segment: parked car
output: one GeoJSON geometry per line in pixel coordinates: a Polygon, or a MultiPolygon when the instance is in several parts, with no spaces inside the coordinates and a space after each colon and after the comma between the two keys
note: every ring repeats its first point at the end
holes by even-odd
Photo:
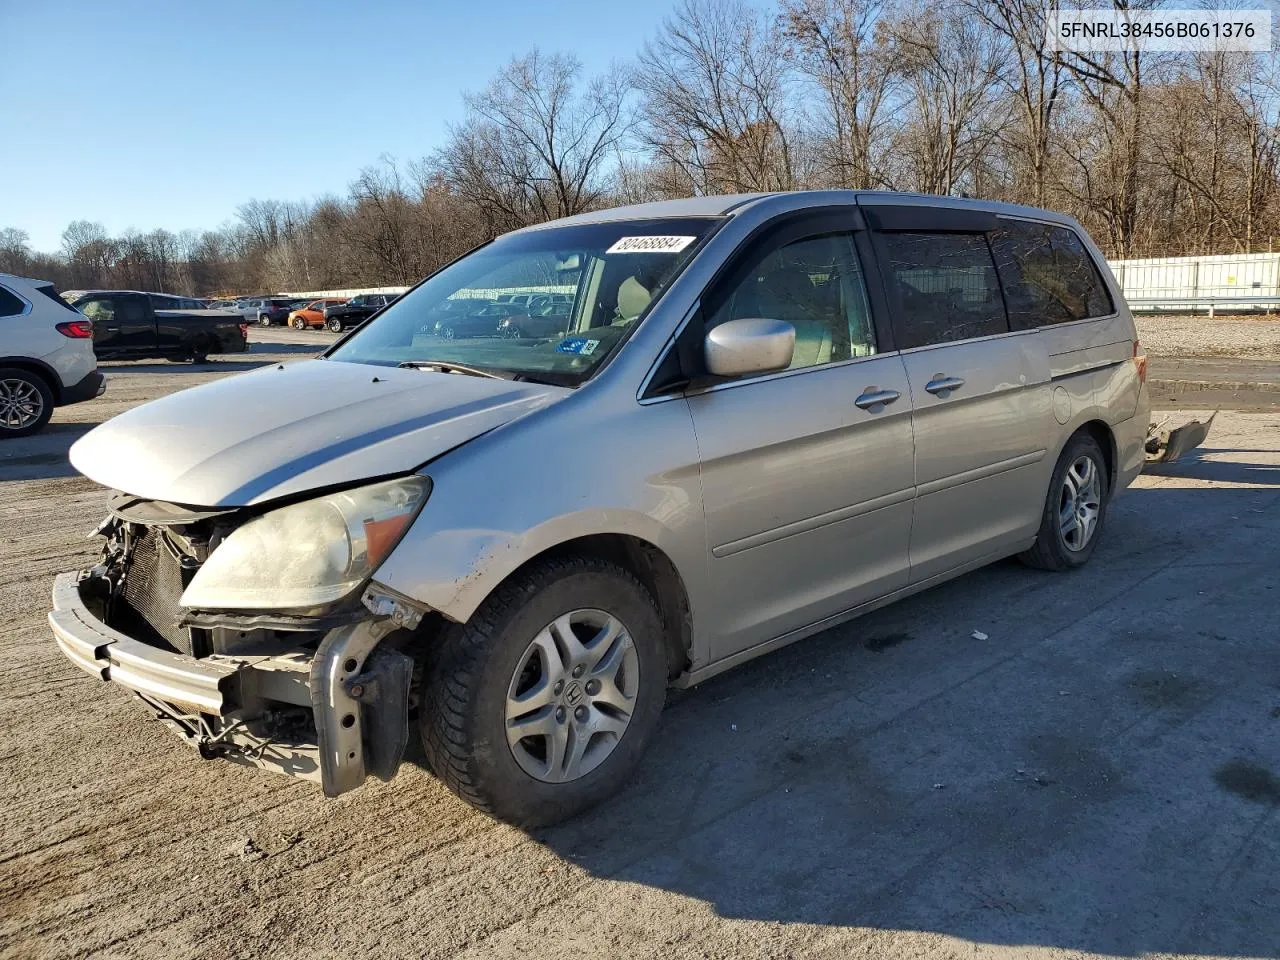
{"type": "MultiPolygon", "coordinates": [[[[1009,555],[1056,572],[1087,564],[1105,532],[1111,500],[1141,472],[1149,417],[1145,361],[1128,308],[1099,251],[1072,218],[1030,207],[882,192],[823,191],[688,199],[587,214],[505,235],[441,270],[322,356],[180,391],[123,413],[80,439],[69,452],[74,467],[113,493],[100,564],[56,579],[50,623],[63,653],[91,674],[137,692],[202,752],[318,779],[329,797],[396,773],[414,722],[430,767],[453,791],[497,817],[524,825],[555,822],[612,794],[633,772],[657,728],[668,685],[689,686],[752,658],[1009,555]],[[418,333],[435,311],[514,277],[553,272],[579,288],[570,331],[552,341],[435,339],[418,333]]],[[[754,736],[770,738],[770,717],[757,716],[754,736]]]]}
{"type": "Polygon", "coordinates": [[[528,315],[520,314],[507,317],[499,322],[498,331],[500,335],[509,338],[542,338],[566,335],[571,315],[571,304],[566,302],[547,302],[533,307],[528,315]]]}
{"type": "Polygon", "coordinates": [[[253,322],[263,326],[268,326],[287,323],[291,312],[297,308],[293,299],[280,297],[267,297],[263,298],[251,298],[240,302],[248,318],[253,322]]]}
{"type": "Polygon", "coordinates": [[[92,324],[66,304],[50,282],[0,274],[0,440],[36,434],[48,423],[54,408],[95,398],[104,392],[106,385],[94,355],[92,324]]]}
{"type": "Polygon", "coordinates": [[[508,318],[528,316],[523,308],[512,303],[494,302],[487,303],[460,314],[444,316],[435,322],[430,332],[435,336],[448,340],[459,338],[492,337],[499,335],[499,323],[508,318]]]}
{"type": "Polygon", "coordinates": [[[326,327],[333,332],[340,332],[346,329],[357,326],[397,299],[397,295],[389,294],[360,294],[345,302],[328,306],[322,311],[326,327]]]}
{"type": "Polygon", "coordinates": [[[301,308],[295,307],[287,316],[288,325],[300,330],[315,327],[323,327],[325,323],[324,309],[329,306],[333,306],[345,303],[345,300],[338,298],[323,298],[311,301],[301,308]]]}
{"type": "Polygon", "coordinates": [[[241,316],[202,307],[184,308],[175,306],[189,299],[139,291],[111,290],[83,293],[71,306],[93,321],[94,349],[100,359],[122,360],[127,359],[160,358],[204,362],[209,354],[243,352],[247,349],[248,327],[241,316]]]}

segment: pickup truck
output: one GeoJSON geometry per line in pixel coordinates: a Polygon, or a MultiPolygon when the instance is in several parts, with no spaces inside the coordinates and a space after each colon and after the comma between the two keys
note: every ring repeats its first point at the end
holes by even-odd
{"type": "Polygon", "coordinates": [[[248,325],[242,317],[224,311],[205,309],[173,309],[175,298],[168,295],[134,291],[90,291],[81,294],[71,305],[93,322],[94,351],[99,359],[108,360],[159,358],[203,362],[209,354],[243,352],[247,349],[248,325]]]}
{"type": "Polygon", "coordinates": [[[344,303],[332,305],[324,308],[323,313],[326,327],[333,332],[339,332],[360,325],[378,311],[398,299],[398,294],[362,294],[354,297],[344,303]]]}

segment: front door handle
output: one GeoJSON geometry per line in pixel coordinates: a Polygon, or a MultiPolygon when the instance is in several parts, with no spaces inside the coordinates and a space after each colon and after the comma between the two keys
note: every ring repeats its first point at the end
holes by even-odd
{"type": "Polygon", "coordinates": [[[881,408],[897,400],[900,396],[900,392],[889,389],[879,389],[873,386],[867,388],[853,401],[857,407],[874,412],[878,412],[877,408],[881,408]]]}
{"type": "Polygon", "coordinates": [[[926,391],[943,399],[947,398],[951,392],[963,386],[965,382],[962,378],[936,374],[925,386],[926,391]]]}

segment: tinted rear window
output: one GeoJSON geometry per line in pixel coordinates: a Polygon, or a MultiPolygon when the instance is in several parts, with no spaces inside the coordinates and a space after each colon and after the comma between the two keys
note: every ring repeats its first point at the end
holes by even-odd
{"type": "Polygon", "coordinates": [[[1067,227],[1019,220],[1003,220],[992,238],[1008,303],[1011,329],[1023,329],[1108,315],[1114,312],[1114,305],[1097,267],[1077,234],[1067,227]]]}
{"type": "Polygon", "coordinates": [[[887,258],[889,291],[895,303],[895,326],[899,347],[904,349],[931,344],[958,341],[1007,332],[1008,328],[1003,300],[992,256],[985,235],[973,233],[894,232],[879,234],[887,258]]]}

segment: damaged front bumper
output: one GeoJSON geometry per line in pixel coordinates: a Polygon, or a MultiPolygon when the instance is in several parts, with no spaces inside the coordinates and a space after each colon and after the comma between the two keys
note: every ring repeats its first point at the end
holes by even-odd
{"type": "Polygon", "coordinates": [[[329,629],[314,649],[275,650],[268,655],[218,654],[197,658],[155,646],[114,629],[95,613],[83,589],[91,575],[82,572],[61,574],[55,580],[49,623],[60,650],[80,669],[137,693],[165,722],[208,758],[218,757],[320,782],[326,795],[335,796],[359,786],[369,774],[388,781],[395,773],[407,747],[409,697],[414,666],[412,658],[380,642],[395,630],[415,627],[422,615],[371,586],[363,598],[370,617],[329,629]]]}

